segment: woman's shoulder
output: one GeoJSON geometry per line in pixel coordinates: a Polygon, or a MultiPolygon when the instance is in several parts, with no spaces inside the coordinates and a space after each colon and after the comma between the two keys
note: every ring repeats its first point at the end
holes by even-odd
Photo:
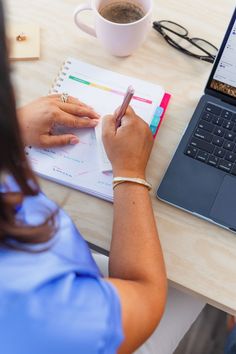
{"type": "Polygon", "coordinates": [[[68,272],[45,282],[27,293],[18,293],[14,291],[10,291],[7,293],[1,292],[0,297],[0,302],[5,304],[1,312],[0,321],[0,333],[1,347],[5,349],[5,353],[19,353],[29,354],[33,353],[37,354],[42,353],[48,354],[53,352],[60,353],[97,353],[115,353],[123,338],[120,303],[117,295],[114,289],[102,278],[68,272]],[[14,343],[5,340],[13,329],[14,331],[14,343]],[[21,352],[18,352],[14,345],[21,340],[21,352]]]}
{"type": "Polygon", "coordinates": [[[63,353],[67,352],[71,354],[79,352],[84,353],[115,353],[119,345],[123,339],[121,317],[120,300],[114,287],[104,280],[92,256],[87,244],[82,237],[72,221],[66,213],[41,192],[37,196],[25,198],[21,207],[17,212],[18,219],[28,225],[37,225],[45,219],[45,214],[57,210],[55,222],[56,230],[54,237],[46,243],[33,246],[12,244],[17,250],[0,248],[0,266],[5,269],[0,274],[0,301],[5,305],[0,317],[0,339],[5,352],[18,353],[16,348],[9,348],[17,343],[17,338],[24,342],[23,337],[28,346],[22,352],[28,354],[27,348],[31,348],[29,353],[49,353],[51,347],[51,352],[63,353]],[[17,335],[16,341],[12,343],[5,341],[4,331],[9,330],[10,326],[14,326],[14,331],[17,335]],[[38,347],[34,347],[39,338],[44,338],[38,347]],[[4,321],[10,325],[4,327],[4,321]],[[24,332],[22,328],[22,320],[24,324],[24,332]]]}
{"type": "MultiPolygon", "coordinates": [[[[79,266],[79,270],[82,271],[82,268],[89,268],[92,273],[96,275],[100,274],[96,265],[91,256],[90,251],[85,241],[77,228],[71,219],[61,207],[53,201],[48,198],[41,190],[36,196],[26,196],[17,208],[15,217],[20,224],[31,227],[37,226],[44,223],[46,218],[54,214],[54,232],[52,237],[47,242],[35,244],[20,244],[13,240],[12,241],[9,235],[8,243],[12,246],[17,248],[23,251],[37,253],[46,251],[47,259],[56,255],[59,261],[64,264],[69,263],[79,266]]],[[[4,192],[8,191],[19,192],[18,187],[13,178],[9,177],[5,185],[0,186],[0,191],[4,192]]]]}

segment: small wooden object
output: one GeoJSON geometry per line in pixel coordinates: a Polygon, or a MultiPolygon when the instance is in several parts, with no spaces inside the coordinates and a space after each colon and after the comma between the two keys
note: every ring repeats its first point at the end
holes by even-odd
{"type": "Polygon", "coordinates": [[[31,24],[10,24],[9,28],[7,33],[10,40],[10,53],[9,58],[12,60],[30,60],[39,59],[40,55],[40,30],[39,26],[31,24]]]}

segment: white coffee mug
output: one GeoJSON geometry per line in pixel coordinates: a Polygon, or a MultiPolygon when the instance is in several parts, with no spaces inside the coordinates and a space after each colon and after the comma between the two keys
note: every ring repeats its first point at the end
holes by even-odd
{"type": "Polygon", "coordinates": [[[151,19],[152,11],[152,0],[92,0],[88,3],[79,5],[74,12],[74,20],[76,25],[83,31],[92,36],[97,37],[103,46],[113,55],[122,57],[131,55],[140,45],[144,40],[151,26],[152,18],[151,19]],[[100,15],[99,10],[103,7],[114,2],[122,2],[120,1],[138,4],[143,10],[145,15],[142,18],[135,22],[127,23],[118,23],[109,21],[100,15]],[[95,19],[95,24],[94,28],[87,25],[80,20],[78,15],[82,12],[88,10],[93,11],[95,19]]]}

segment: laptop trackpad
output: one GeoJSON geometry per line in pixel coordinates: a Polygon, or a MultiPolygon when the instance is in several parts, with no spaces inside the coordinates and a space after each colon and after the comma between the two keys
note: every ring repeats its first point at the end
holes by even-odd
{"type": "Polygon", "coordinates": [[[214,203],[211,209],[210,214],[210,218],[219,223],[225,225],[223,226],[234,228],[236,231],[236,178],[228,175],[224,177],[224,178],[214,203]]]}

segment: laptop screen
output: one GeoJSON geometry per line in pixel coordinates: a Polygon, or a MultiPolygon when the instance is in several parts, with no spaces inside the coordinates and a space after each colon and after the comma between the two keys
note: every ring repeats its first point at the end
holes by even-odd
{"type": "Polygon", "coordinates": [[[227,32],[220,50],[219,54],[217,58],[212,72],[207,87],[208,88],[228,96],[236,98],[236,10],[231,21],[227,32]]]}

